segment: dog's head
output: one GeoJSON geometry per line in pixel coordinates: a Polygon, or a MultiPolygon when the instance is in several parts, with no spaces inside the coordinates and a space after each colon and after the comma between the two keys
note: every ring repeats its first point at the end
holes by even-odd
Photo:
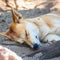
{"type": "MultiPolygon", "coordinates": [[[[9,28],[6,32],[0,33],[2,35],[7,37],[12,40],[20,43],[24,43],[24,42],[31,46],[33,48],[38,48],[39,44],[40,46],[39,38],[37,38],[38,36],[37,37],[34,31],[33,35],[29,30],[27,31],[25,22],[22,16],[22,15],[19,14],[16,10],[12,9],[12,14],[13,22],[11,24],[9,28]]],[[[33,30],[33,29],[32,28],[32,30],[33,30]]]]}

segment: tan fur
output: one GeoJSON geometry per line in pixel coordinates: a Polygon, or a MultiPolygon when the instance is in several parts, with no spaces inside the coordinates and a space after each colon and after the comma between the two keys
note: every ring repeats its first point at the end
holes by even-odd
{"type": "Polygon", "coordinates": [[[43,19],[45,22],[49,27],[50,28],[54,27],[53,26],[53,24],[49,16],[48,17],[44,16],[40,17],[43,18],[43,19]]]}

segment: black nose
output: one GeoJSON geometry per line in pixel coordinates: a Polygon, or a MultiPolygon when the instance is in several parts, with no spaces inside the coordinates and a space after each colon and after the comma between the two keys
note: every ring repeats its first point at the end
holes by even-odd
{"type": "Polygon", "coordinates": [[[36,42],[33,46],[34,49],[37,49],[39,46],[36,42]]]}

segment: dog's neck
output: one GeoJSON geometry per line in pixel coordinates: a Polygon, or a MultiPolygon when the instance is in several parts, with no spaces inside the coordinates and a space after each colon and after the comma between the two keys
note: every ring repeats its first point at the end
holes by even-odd
{"type": "MultiPolygon", "coordinates": [[[[30,30],[30,32],[32,32],[31,30],[34,29],[36,32],[39,32],[38,36],[39,35],[39,38],[42,39],[51,31],[50,28],[46,25],[46,23],[43,21],[43,19],[39,17],[32,19],[24,21],[26,22],[26,26],[30,30]]],[[[33,32],[34,32],[34,31],[33,32]]]]}

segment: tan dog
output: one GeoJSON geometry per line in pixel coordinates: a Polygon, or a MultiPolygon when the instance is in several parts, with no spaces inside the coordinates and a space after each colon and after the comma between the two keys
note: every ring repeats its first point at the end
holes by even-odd
{"type": "Polygon", "coordinates": [[[43,40],[41,41],[45,42],[49,41],[47,42],[56,41],[60,40],[60,35],[59,37],[60,33],[60,17],[58,15],[54,14],[47,14],[36,18],[30,19],[23,19],[22,15],[19,14],[16,10],[12,9],[12,16],[13,20],[12,25],[11,23],[9,30],[8,28],[7,32],[0,33],[0,34],[9,38],[10,39],[20,43],[24,43],[24,42],[31,46],[33,48],[38,48],[39,44],[40,46],[41,44],[39,40],[43,40]]]}

